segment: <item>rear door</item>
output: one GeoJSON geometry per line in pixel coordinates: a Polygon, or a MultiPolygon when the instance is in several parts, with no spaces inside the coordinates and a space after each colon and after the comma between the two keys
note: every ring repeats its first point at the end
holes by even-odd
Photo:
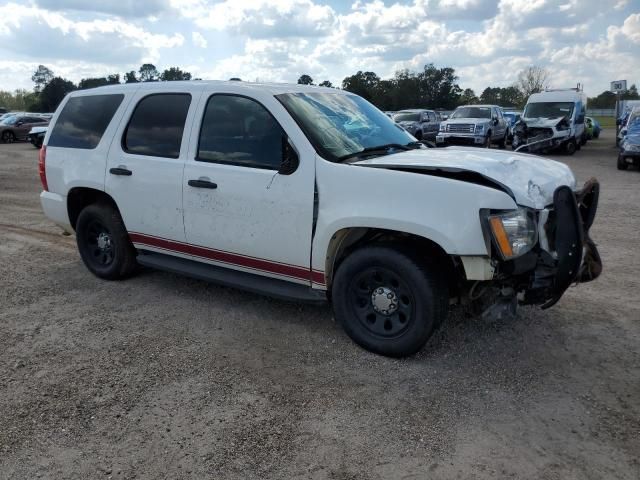
{"type": "Polygon", "coordinates": [[[116,133],[109,152],[105,177],[106,192],[112,196],[118,205],[126,227],[134,244],[140,248],[157,248],[168,241],[185,241],[182,206],[182,176],[188,149],[188,138],[193,117],[199,99],[200,89],[194,86],[184,86],[174,91],[153,91],[144,87],[137,91],[116,133]]]}
{"type": "Polygon", "coordinates": [[[183,254],[214,264],[283,280],[310,285],[311,281],[310,257],[314,207],[315,153],[298,127],[273,95],[265,91],[251,91],[251,97],[223,91],[214,92],[202,98],[202,107],[197,117],[191,141],[191,149],[186,163],[183,185],[185,229],[188,245],[181,248],[183,254]],[[292,148],[297,154],[300,163],[294,173],[283,175],[278,173],[285,148],[292,148]]]}

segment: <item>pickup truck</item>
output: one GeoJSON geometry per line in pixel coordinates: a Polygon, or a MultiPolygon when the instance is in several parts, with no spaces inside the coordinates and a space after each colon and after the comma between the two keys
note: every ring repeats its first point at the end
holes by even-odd
{"type": "Polygon", "coordinates": [[[464,304],[477,313],[511,314],[519,303],[549,307],[557,302],[570,285],[595,279],[603,266],[589,233],[597,208],[599,185],[594,178],[581,187],[565,164],[529,155],[464,148],[429,149],[367,101],[349,92],[313,86],[200,81],[196,82],[155,82],[101,87],[69,93],[56,111],[39,154],[39,172],[42,184],[41,204],[48,218],[75,235],[80,257],[89,271],[105,280],[122,280],[136,273],[139,265],[163,269],[284,299],[332,303],[335,317],[354,342],[376,353],[398,357],[417,353],[445,318],[451,304],[464,304]]]}
{"type": "Polygon", "coordinates": [[[437,146],[456,145],[481,146],[489,149],[495,143],[501,148],[505,148],[509,133],[508,124],[503,115],[502,108],[494,105],[469,105],[458,107],[447,120],[440,123],[439,131],[436,137],[437,146]]]}

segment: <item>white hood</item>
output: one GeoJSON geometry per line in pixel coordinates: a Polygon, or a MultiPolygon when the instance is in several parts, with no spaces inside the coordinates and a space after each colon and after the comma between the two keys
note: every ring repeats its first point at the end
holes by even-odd
{"type": "Polygon", "coordinates": [[[532,155],[506,151],[481,149],[469,147],[448,147],[444,148],[416,149],[356,162],[355,165],[394,168],[400,168],[453,171],[469,171],[478,173],[508,187],[514,195],[517,204],[527,207],[541,209],[553,202],[553,194],[558,186],[567,185],[575,191],[576,185],[575,178],[569,167],[559,162],[532,155]]]}

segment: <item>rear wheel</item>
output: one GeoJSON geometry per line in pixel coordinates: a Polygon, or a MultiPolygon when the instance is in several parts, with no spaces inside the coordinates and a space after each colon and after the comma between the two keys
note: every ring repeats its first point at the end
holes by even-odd
{"type": "Polygon", "coordinates": [[[78,248],[82,259],[87,268],[97,276],[104,279],[113,280],[125,278],[132,274],[136,266],[136,253],[125,228],[119,212],[111,206],[106,204],[93,204],[84,208],[79,215],[76,225],[76,236],[78,248]]]}
{"type": "Polygon", "coordinates": [[[617,169],[620,170],[626,170],[628,169],[628,165],[623,156],[619,154],[617,161],[617,169]]]}
{"type": "Polygon", "coordinates": [[[434,330],[446,317],[448,306],[448,295],[446,283],[440,276],[437,269],[411,255],[387,246],[369,246],[356,251],[346,258],[337,270],[332,289],[332,297],[335,316],[346,332],[357,344],[373,352],[394,357],[401,357],[414,354],[422,348],[434,330]]]}
{"type": "Polygon", "coordinates": [[[15,142],[16,138],[13,132],[9,131],[5,131],[2,135],[2,141],[5,143],[11,143],[15,142]]]}

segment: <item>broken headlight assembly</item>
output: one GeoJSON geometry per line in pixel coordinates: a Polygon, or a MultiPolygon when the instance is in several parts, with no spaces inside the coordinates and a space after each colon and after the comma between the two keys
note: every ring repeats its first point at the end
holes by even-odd
{"type": "Polygon", "coordinates": [[[498,213],[491,213],[487,218],[489,227],[494,244],[501,256],[505,260],[510,260],[520,256],[532,249],[536,244],[538,235],[536,223],[534,217],[534,213],[530,210],[523,208],[519,208],[518,210],[498,213]]]}

